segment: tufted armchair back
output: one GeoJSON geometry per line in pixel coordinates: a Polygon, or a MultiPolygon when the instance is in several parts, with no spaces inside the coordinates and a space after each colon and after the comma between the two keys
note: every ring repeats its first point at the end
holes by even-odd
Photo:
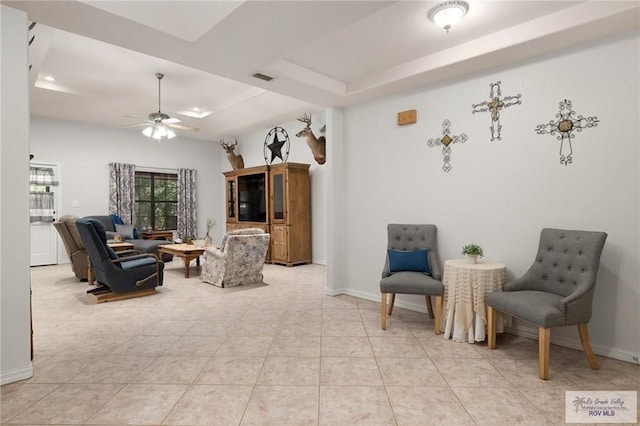
{"type": "MultiPolygon", "coordinates": [[[[429,253],[429,262],[431,267],[433,279],[440,281],[442,277],[441,276],[440,262],[437,245],[437,229],[435,225],[429,224],[388,224],[388,249],[407,251],[421,249],[428,249],[429,253]]],[[[386,259],[383,271],[383,278],[390,275],[389,270],[388,259],[386,259]]]]}
{"type": "Polygon", "coordinates": [[[598,232],[544,228],[541,233],[536,260],[526,273],[519,279],[508,285],[505,290],[509,291],[522,290],[534,290],[552,293],[566,297],[576,292],[592,298],[592,290],[595,285],[600,262],[601,255],[607,236],[605,232],[598,232]]]}

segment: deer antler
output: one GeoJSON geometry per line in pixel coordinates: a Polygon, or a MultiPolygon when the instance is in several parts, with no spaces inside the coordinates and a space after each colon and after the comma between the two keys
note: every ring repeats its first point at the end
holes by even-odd
{"type": "Polygon", "coordinates": [[[311,117],[310,113],[309,115],[305,113],[303,116],[303,117],[296,119],[299,121],[305,123],[307,127],[310,127],[311,123],[311,117]]]}
{"type": "Polygon", "coordinates": [[[234,140],[236,141],[232,144],[231,145],[226,143],[223,137],[222,139],[221,137],[220,142],[221,146],[226,150],[234,147],[237,146],[237,139],[234,140]]]}

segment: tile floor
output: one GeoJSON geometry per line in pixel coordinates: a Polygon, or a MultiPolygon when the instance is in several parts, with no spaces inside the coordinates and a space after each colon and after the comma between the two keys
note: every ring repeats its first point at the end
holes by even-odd
{"type": "Polygon", "coordinates": [[[448,342],[433,334],[433,324],[425,315],[397,308],[383,333],[379,328],[379,304],[347,296],[323,297],[325,268],[316,264],[291,268],[265,265],[265,284],[222,289],[200,282],[194,270],[190,279],[185,279],[179,261],[167,264],[164,287],[154,296],[96,305],[88,302],[84,293],[88,286],[74,279],[68,265],[32,268],[35,359],[33,378],[1,387],[1,424],[36,424],[311,425],[542,425],[564,423],[564,390],[640,390],[640,366],[600,357],[601,371],[591,371],[582,352],[554,346],[551,351],[551,380],[544,382],[537,378],[537,342],[508,335],[498,339],[498,349],[490,352],[485,345],[448,342]]]}

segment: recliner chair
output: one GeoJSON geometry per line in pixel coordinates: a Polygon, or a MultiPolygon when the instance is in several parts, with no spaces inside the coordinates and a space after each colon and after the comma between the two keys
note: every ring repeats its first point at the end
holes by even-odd
{"type": "Polygon", "coordinates": [[[87,281],[88,277],[88,262],[87,253],[84,247],[84,244],[79,234],[75,222],[79,217],[67,215],[60,218],[59,221],[54,223],[54,226],[58,232],[63,242],[75,276],[82,281],[87,281]]]}
{"type": "Polygon", "coordinates": [[[76,220],[76,225],[90,259],[94,275],[99,284],[107,287],[112,293],[124,293],[155,288],[162,285],[164,264],[154,254],[142,254],[124,257],[120,258],[106,243],[107,239],[103,224],[98,220],[90,218],[84,218],[76,220]]]}

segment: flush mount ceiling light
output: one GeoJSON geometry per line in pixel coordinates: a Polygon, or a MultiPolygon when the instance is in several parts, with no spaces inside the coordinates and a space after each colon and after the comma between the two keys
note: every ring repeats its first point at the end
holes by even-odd
{"type": "Polygon", "coordinates": [[[462,19],[469,9],[469,4],[464,1],[453,0],[441,3],[430,9],[428,13],[428,18],[441,27],[448,33],[450,29],[462,19]]]}

